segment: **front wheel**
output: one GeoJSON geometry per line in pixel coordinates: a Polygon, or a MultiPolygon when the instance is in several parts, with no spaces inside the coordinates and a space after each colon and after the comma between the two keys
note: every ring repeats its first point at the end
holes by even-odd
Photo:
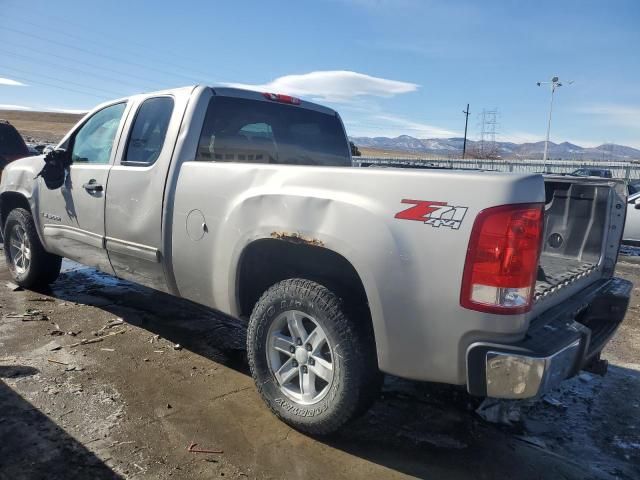
{"type": "Polygon", "coordinates": [[[289,279],[276,284],[267,290],[256,305],[250,318],[247,349],[252,374],[262,398],[278,417],[293,427],[310,434],[328,434],[337,430],[347,422],[367,409],[376,397],[381,377],[377,364],[373,339],[365,333],[369,330],[356,325],[346,314],[339,298],[327,288],[315,282],[302,279],[289,279]]]}
{"type": "Polygon", "coordinates": [[[32,215],[28,210],[21,208],[16,208],[9,213],[6,220],[3,234],[5,259],[13,280],[19,285],[25,288],[48,285],[58,277],[61,266],[61,257],[45,251],[38,236],[32,215]]]}

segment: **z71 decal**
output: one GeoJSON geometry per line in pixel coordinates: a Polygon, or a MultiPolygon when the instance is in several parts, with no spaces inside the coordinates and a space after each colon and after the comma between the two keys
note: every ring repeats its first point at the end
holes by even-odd
{"type": "Polygon", "coordinates": [[[396,219],[419,221],[437,228],[442,226],[458,230],[469,207],[453,206],[449,205],[445,202],[427,201],[419,200],[403,199],[401,203],[412,204],[413,206],[399,212],[395,216],[396,219]]]}

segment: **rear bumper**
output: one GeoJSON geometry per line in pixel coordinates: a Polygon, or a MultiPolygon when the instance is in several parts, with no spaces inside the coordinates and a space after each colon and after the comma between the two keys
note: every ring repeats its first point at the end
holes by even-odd
{"type": "Polygon", "coordinates": [[[532,321],[524,339],[516,344],[500,344],[488,342],[476,342],[467,349],[467,390],[473,395],[516,399],[536,397],[555,387],[565,379],[574,375],[598,355],[621,323],[625,315],[633,284],[617,277],[595,283],[568,300],[546,312],[532,321]]]}

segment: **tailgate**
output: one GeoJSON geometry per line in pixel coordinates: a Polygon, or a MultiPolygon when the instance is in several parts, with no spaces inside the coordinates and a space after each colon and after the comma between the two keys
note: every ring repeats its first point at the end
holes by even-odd
{"type": "Polygon", "coordinates": [[[539,263],[532,315],[536,316],[590,285],[604,278],[610,278],[613,274],[624,227],[626,208],[626,189],[622,181],[595,177],[545,176],[545,224],[542,251],[539,263]]]}

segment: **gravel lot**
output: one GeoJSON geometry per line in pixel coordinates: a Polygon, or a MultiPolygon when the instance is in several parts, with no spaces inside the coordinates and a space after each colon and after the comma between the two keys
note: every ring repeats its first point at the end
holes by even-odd
{"type": "MultiPolygon", "coordinates": [[[[383,392],[371,412],[332,438],[314,439],[298,433],[275,419],[262,403],[248,374],[244,351],[244,324],[189,303],[68,263],[58,281],[48,291],[14,291],[5,285],[10,278],[2,257],[0,269],[0,479],[213,478],[352,478],[508,478],[527,479],[640,478],[640,289],[636,288],[627,318],[604,355],[613,364],[606,378],[583,374],[536,403],[508,402],[483,406],[490,412],[499,409],[512,425],[487,422],[475,412],[481,402],[466,395],[464,389],[387,378],[383,392]],[[187,450],[195,442],[197,449],[218,450],[223,453],[195,453],[187,450]],[[101,338],[96,342],[70,347],[77,342],[101,338]]],[[[621,257],[617,273],[640,285],[640,260],[631,256],[621,257]]]]}

